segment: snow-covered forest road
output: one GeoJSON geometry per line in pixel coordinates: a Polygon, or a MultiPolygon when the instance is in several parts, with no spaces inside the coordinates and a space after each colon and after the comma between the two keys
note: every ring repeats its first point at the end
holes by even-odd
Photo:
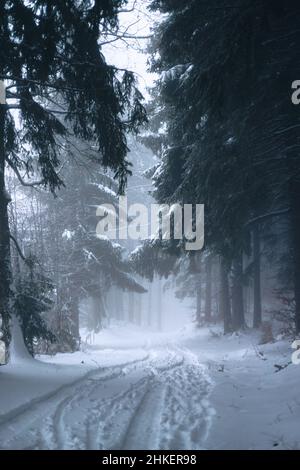
{"type": "Polygon", "coordinates": [[[72,385],[67,385],[46,399],[40,399],[15,415],[0,421],[0,448],[5,449],[153,449],[199,449],[206,438],[214,411],[209,404],[210,380],[205,368],[194,354],[183,348],[172,346],[146,350],[142,359],[138,349],[135,360],[133,350],[132,359],[126,364],[100,368],[92,371],[72,385]]]}
{"type": "Polygon", "coordinates": [[[276,373],[275,364],[285,366],[290,360],[292,350],[288,341],[280,339],[271,344],[259,345],[259,334],[252,332],[224,337],[216,326],[213,332],[209,328],[197,329],[192,325],[173,333],[157,333],[131,326],[116,324],[98,334],[89,344],[83,340],[81,351],[50,356],[40,356],[36,360],[16,354],[10,364],[0,368],[0,449],[64,449],[127,450],[136,449],[155,450],[238,449],[298,449],[298,432],[300,415],[299,386],[299,366],[291,365],[276,373]]]}

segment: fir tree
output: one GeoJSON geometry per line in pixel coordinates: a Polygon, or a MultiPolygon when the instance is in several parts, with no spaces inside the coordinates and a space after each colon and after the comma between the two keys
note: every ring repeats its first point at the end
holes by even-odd
{"type": "Polygon", "coordinates": [[[146,119],[141,101],[142,97],[136,88],[133,75],[125,70],[121,78],[116,68],[107,64],[101,50],[99,38],[104,37],[108,28],[118,29],[118,10],[126,1],[117,1],[77,2],[56,0],[32,2],[20,0],[0,2],[0,36],[2,45],[0,55],[0,79],[6,81],[7,103],[0,105],[0,228],[0,312],[2,317],[5,342],[9,344],[10,288],[11,280],[10,257],[10,235],[7,212],[10,198],[5,188],[5,169],[8,164],[22,180],[19,169],[23,169],[30,175],[36,170],[41,176],[37,184],[47,186],[53,191],[63,184],[58,172],[60,139],[65,139],[70,130],[59,117],[63,116],[74,134],[85,140],[93,140],[100,150],[100,163],[113,169],[123,192],[128,172],[126,132],[135,130],[146,119]],[[16,120],[16,111],[21,125],[19,129],[16,120]]]}

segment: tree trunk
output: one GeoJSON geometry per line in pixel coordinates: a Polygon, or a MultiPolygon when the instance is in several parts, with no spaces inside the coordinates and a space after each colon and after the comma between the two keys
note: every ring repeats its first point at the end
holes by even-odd
{"type": "Polygon", "coordinates": [[[162,329],[162,285],[161,280],[162,279],[158,278],[157,287],[157,323],[158,331],[161,331],[162,329]]]}
{"type": "Polygon", "coordinates": [[[296,333],[299,334],[300,332],[300,212],[299,208],[300,194],[300,182],[295,178],[291,183],[290,189],[291,223],[291,229],[293,252],[293,273],[294,283],[295,305],[295,319],[296,333]]]}
{"type": "Polygon", "coordinates": [[[137,317],[138,325],[141,326],[143,325],[143,317],[142,313],[143,311],[143,298],[141,294],[137,294],[137,305],[138,315],[137,317]]]}
{"type": "Polygon", "coordinates": [[[253,230],[253,256],[254,278],[253,283],[254,281],[253,290],[254,288],[253,296],[254,294],[253,315],[253,328],[258,328],[261,326],[262,320],[261,294],[261,261],[260,244],[260,240],[259,229],[257,225],[253,230]]]}
{"type": "Polygon", "coordinates": [[[118,299],[119,318],[122,321],[124,321],[128,319],[128,315],[126,319],[125,317],[124,306],[124,293],[122,289],[118,289],[117,287],[116,294],[116,295],[118,299]]]}
{"type": "Polygon", "coordinates": [[[212,314],[211,309],[212,311],[212,257],[208,256],[206,260],[206,264],[205,268],[206,274],[205,278],[206,278],[205,302],[205,322],[207,323],[211,323],[212,319],[212,314]]]}
{"type": "Polygon", "coordinates": [[[128,296],[128,315],[129,321],[130,323],[134,323],[134,293],[131,291],[129,291],[128,296]]]}
{"type": "Polygon", "coordinates": [[[196,299],[196,324],[199,328],[200,327],[202,323],[202,260],[199,254],[197,254],[191,258],[191,266],[190,264],[191,271],[194,275],[195,279],[196,299]]]}
{"type": "Polygon", "coordinates": [[[201,273],[199,272],[197,273],[196,292],[196,320],[197,326],[201,326],[201,318],[202,298],[202,290],[201,273]]]}
{"type": "Polygon", "coordinates": [[[232,324],[234,331],[237,331],[245,326],[244,308],[243,289],[243,264],[242,253],[239,253],[233,263],[233,274],[232,297],[232,324]]]}
{"type": "Polygon", "coordinates": [[[220,294],[220,312],[224,322],[224,334],[232,332],[232,326],[231,311],[229,291],[228,272],[228,266],[225,260],[222,258],[220,269],[221,290],[220,294]]]}
{"type": "Polygon", "coordinates": [[[6,113],[4,105],[0,105],[0,313],[2,320],[2,331],[3,335],[2,340],[4,341],[6,348],[6,359],[8,359],[8,347],[11,339],[10,330],[10,288],[11,278],[10,255],[10,237],[8,215],[8,205],[10,201],[10,198],[6,191],[5,184],[5,146],[4,142],[5,136],[5,125],[6,113]]]}
{"type": "Polygon", "coordinates": [[[79,345],[80,341],[80,331],[79,312],[79,301],[76,297],[72,299],[71,303],[72,313],[71,311],[72,319],[72,333],[79,345]]]}

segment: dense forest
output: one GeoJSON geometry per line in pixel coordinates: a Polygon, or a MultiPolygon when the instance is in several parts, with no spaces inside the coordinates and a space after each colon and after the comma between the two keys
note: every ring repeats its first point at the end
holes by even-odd
{"type": "MultiPolygon", "coordinates": [[[[140,328],[148,348],[153,336],[166,334],[178,325],[192,324],[194,335],[208,331],[212,338],[221,338],[224,352],[234,337],[257,337],[256,356],[265,361],[265,354],[257,348],[281,340],[290,345],[300,334],[300,166],[299,161],[300,89],[300,3],[295,0],[134,0],[66,0],[3,0],[0,6],[0,334],[3,371],[14,357],[13,341],[20,328],[26,349],[32,358],[79,352],[88,347],[95,348],[95,336],[99,335],[99,345],[112,325],[140,328]],[[99,206],[117,207],[120,196],[126,196],[129,204],[135,205],[135,215],[128,215],[128,224],[137,217],[141,206],[167,208],[171,232],[168,238],[161,226],[157,234],[141,235],[132,239],[98,235],[99,206]],[[178,237],[172,207],[193,205],[189,224],[195,229],[197,205],[204,205],[204,247],[200,250],[187,250],[187,236],[178,237]],[[145,87],[136,69],[118,65],[117,57],[146,57],[145,87]]],[[[275,367],[280,372],[292,363],[283,358],[275,367]]],[[[192,438],[178,448],[198,448],[192,438]]],[[[164,448],[176,446],[171,439],[157,444],[164,448]]],[[[130,449],[130,433],[119,445],[130,449]]],[[[121,213],[115,222],[121,231],[121,213]]]]}
{"type": "Polygon", "coordinates": [[[151,8],[158,9],[169,16],[157,28],[150,47],[152,53],[151,68],[161,76],[149,107],[151,132],[147,139],[148,145],[161,156],[160,170],[154,177],[156,199],[161,203],[174,203],[180,201],[201,202],[205,204],[205,250],[190,263],[189,274],[194,270],[205,285],[205,321],[211,321],[211,266],[218,266],[220,282],[219,314],[224,320],[225,333],[247,327],[245,316],[245,285],[251,288],[253,318],[248,326],[260,327],[262,322],[262,296],[261,277],[273,273],[273,289],[278,300],[277,312],[298,334],[300,330],[299,215],[299,203],[298,110],[291,100],[293,82],[297,76],[298,32],[298,4],[294,2],[235,2],[234,6],[227,7],[227,2],[167,2],[152,2],[151,8]],[[164,124],[164,134],[157,134],[164,124]]]}

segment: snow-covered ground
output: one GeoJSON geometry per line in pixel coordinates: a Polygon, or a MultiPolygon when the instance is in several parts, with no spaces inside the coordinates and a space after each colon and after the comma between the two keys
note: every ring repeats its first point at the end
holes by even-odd
{"type": "Polygon", "coordinates": [[[192,325],[172,334],[156,334],[118,324],[88,340],[94,344],[84,344],[81,352],[50,357],[44,356],[34,360],[16,354],[12,364],[0,368],[0,448],[5,449],[186,449],[285,449],[300,447],[298,433],[300,414],[300,366],[290,365],[276,374],[274,364],[284,365],[289,362],[292,351],[288,342],[282,341],[258,347],[258,335],[250,333],[229,337],[213,334],[209,329],[195,330],[192,325]]]}

